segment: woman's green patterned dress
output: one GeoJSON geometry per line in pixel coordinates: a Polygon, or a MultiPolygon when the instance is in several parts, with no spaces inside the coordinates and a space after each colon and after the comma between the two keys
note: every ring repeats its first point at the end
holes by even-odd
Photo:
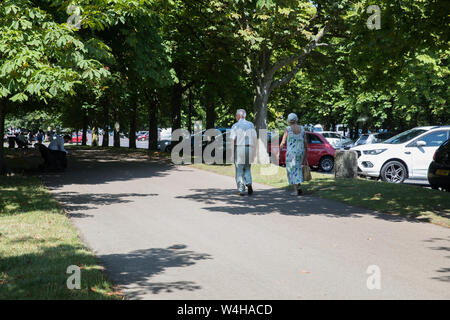
{"type": "Polygon", "coordinates": [[[304,129],[302,126],[299,134],[295,134],[290,126],[286,128],[288,132],[287,139],[286,165],[288,181],[290,185],[295,185],[299,184],[303,182],[302,165],[304,154],[304,129]]]}

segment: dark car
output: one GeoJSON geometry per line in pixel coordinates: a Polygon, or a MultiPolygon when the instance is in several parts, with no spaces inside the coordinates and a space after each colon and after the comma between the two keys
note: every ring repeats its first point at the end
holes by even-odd
{"type": "Polygon", "coordinates": [[[430,165],[428,171],[428,180],[430,184],[433,189],[437,189],[441,188],[446,191],[450,192],[450,138],[440,146],[436,151],[433,157],[433,160],[430,165]]]}
{"type": "Polygon", "coordinates": [[[63,134],[64,143],[72,143],[72,135],[70,134],[64,133],[66,134],[63,134]]]}
{"type": "Polygon", "coordinates": [[[208,130],[203,130],[201,131],[191,135],[191,150],[192,154],[194,154],[195,144],[195,138],[202,138],[198,140],[201,143],[202,147],[202,153],[208,144],[215,140],[216,137],[221,136],[222,136],[223,141],[224,145],[224,147],[227,141],[227,135],[230,131],[230,129],[228,128],[215,128],[215,132],[213,136],[206,136],[206,131],[208,130]]]}

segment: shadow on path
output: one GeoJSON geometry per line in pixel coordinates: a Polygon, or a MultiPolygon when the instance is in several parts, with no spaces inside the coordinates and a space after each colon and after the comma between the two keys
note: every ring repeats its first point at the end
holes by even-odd
{"type": "Polygon", "coordinates": [[[377,218],[394,222],[408,221],[417,223],[425,221],[416,219],[410,219],[397,215],[380,213],[360,208],[350,206],[336,201],[321,199],[310,196],[303,196],[299,197],[291,195],[292,191],[286,189],[276,188],[258,190],[250,197],[246,196],[242,197],[235,195],[229,190],[212,188],[208,189],[192,189],[192,194],[177,197],[177,198],[190,200],[205,203],[204,209],[208,211],[226,213],[234,215],[252,214],[253,215],[263,215],[278,212],[283,215],[300,216],[320,215],[333,218],[351,217],[352,218],[360,218],[364,215],[370,215],[377,218]]]}
{"type": "Polygon", "coordinates": [[[136,289],[132,288],[126,295],[128,299],[138,298],[143,295],[148,293],[157,294],[164,292],[170,292],[183,290],[192,291],[202,288],[198,285],[191,281],[161,282],[152,282],[151,277],[162,273],[169,268],[177,268],[190,266],[202,260],[212,259],[212,255],[201,253],[197,253],[192,251],[186,250],[187,246],[178,244],[165,248],[154,248],[142,250],[138,250],[125,254],[112,254],[98,256],[104,263],[108,272],[115,283],[123,286],[132,285],[140,288],[136,289]]]}
{"type": "Polygon", "coordinates": [[[150,160],[145,154],[141,154],[140,157],[130,157],[126,155],[112,155],[106,151],[98,150],[86,152],[80,151],[73,152],[68,158],[68,168],[65,172],[53,173],[46,173],[41,175],[45,183],[51,190],[60,188],[65,185],[70,184],[99,185],[111,182],[126,181],[137,179],[157,177],[162,177],[166,175],[168,171],[177,170],[175,166],[168,161],[150,160]]]}
{"type": "MultiPolygon", "coordinates": [[[[433,250],[448,252],[449,255],[445,257],[450,259],[450,247],[448,246],[450,242],[450,237],[446,238],[433,238],[426,240],[423,241],[437,246],[429,247],[429,248],[433,250]]],[[[438,280],[446,282],[450,282],[450,267],[444,267],[436,271],[441,275],[438,277],[433,277],[432,279],[438,280]]]]}
{"type": "Polygon", "coordinates": [[[120,203],[130,203],[137,199],[135,198],[155,197],[159,194],[147,194],[129,193],[111,194],[107,193],[97,194],[84,194],[73,192],[59,192],[54,194],[54,198],[63,204],[64,208],[70,217],[76,218],[91,217],[92,215],[81,213],[79,211],[96,209],[100,206],[108,205],[112,205],[120,203]]]}

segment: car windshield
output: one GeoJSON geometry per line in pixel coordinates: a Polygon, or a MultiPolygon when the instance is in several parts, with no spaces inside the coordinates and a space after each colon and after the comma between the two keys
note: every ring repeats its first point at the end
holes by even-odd
{"type": "Polygon", "coordinates": [[[383,143],[390,144],[399,144],[404,143],[418,136],[427,131],[428,130],[420,129],[412,129],[405,132],[399,134],[383,142],[383,143]]]}
{"type": "Polygon", "coordinates": [[[366,143],[369,137],[369,135],[365,134],[361,136],[356,142],[357,145],[367,144],[366,143]]]}

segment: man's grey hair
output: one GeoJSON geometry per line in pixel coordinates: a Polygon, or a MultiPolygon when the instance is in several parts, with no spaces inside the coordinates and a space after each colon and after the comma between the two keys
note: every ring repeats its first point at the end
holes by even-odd
{"type": "Polygon", "coordinates": [[[236,111],[236,115],[240,115],[241,117],[245,119],[246,115],[246,111],[243,109],[239,109],[236,111]]]}

